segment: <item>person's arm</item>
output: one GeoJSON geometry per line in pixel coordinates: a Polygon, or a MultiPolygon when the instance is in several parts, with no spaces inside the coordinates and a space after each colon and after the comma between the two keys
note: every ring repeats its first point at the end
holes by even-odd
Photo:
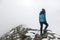
{"type": "Polygon", "coordinates": [[[44,14],[44,18],[46,22],[46,14],[44,14]]]}

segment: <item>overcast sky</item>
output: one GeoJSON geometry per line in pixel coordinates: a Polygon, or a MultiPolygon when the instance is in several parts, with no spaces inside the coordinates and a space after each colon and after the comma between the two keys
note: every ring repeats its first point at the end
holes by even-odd
{"type": "Polygon", "coordinates": [[[49,29],[58,34],[60,34],[59,29],[60,31],[60,0],[0,0],[0,35],[4,34],[5,33],[10,30],[10,29],[15,27],[21,24],[23,24],[27,26],[28,27],[34,28],[38,28],[39,29],[40,28],[39,23],[39,13],[43,7],[44,9],[45,7],[46,13],[47,21],[49,25],[48,29],[49,29]]]}

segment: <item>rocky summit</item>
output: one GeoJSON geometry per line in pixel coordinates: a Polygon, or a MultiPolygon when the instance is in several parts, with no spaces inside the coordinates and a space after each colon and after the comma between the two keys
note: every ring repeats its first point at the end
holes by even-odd
{"type": "Polygon", "coordinates": [[[23,27],[23,25],[20,25],[16,27],[11,29],[11,30],[8,31],[10,32],[7,32],[3,35],[0,37],[0,40],[60,40],[60,35],[56,35],[58,34],[52,32],[51,30],[47,30],[47,32],[45,34],[41,35],[40,34],[40,30],[36,29],[28,28],[23,27]]]}

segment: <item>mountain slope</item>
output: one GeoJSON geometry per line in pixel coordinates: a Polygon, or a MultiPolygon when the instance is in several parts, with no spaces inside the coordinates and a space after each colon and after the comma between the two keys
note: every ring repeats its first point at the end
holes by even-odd
{"type": "Polygon", "coordinates": [[[50,39],[56,40],[60,40],[60,36],[59,38],[60,35],[56,35],[58,34],[51,32],[53,31],[47,30],[47,32],[41,36],[40,35],[40,30],[36,29],[28,28],[23,27],[23,25],[20,25],[16,27],[11,29],[10,31],[0,37],[0,40],[52,40],[50,39]]]}

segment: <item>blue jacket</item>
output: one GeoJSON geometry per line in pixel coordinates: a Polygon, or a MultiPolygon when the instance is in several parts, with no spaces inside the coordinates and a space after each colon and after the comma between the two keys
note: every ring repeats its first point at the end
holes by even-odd
{"type": "Polygon", "coordinates": [[[39,14],[39,22],[45,22],[46,20],[46,14],[45,13],[41,11],[39,14]]]}

